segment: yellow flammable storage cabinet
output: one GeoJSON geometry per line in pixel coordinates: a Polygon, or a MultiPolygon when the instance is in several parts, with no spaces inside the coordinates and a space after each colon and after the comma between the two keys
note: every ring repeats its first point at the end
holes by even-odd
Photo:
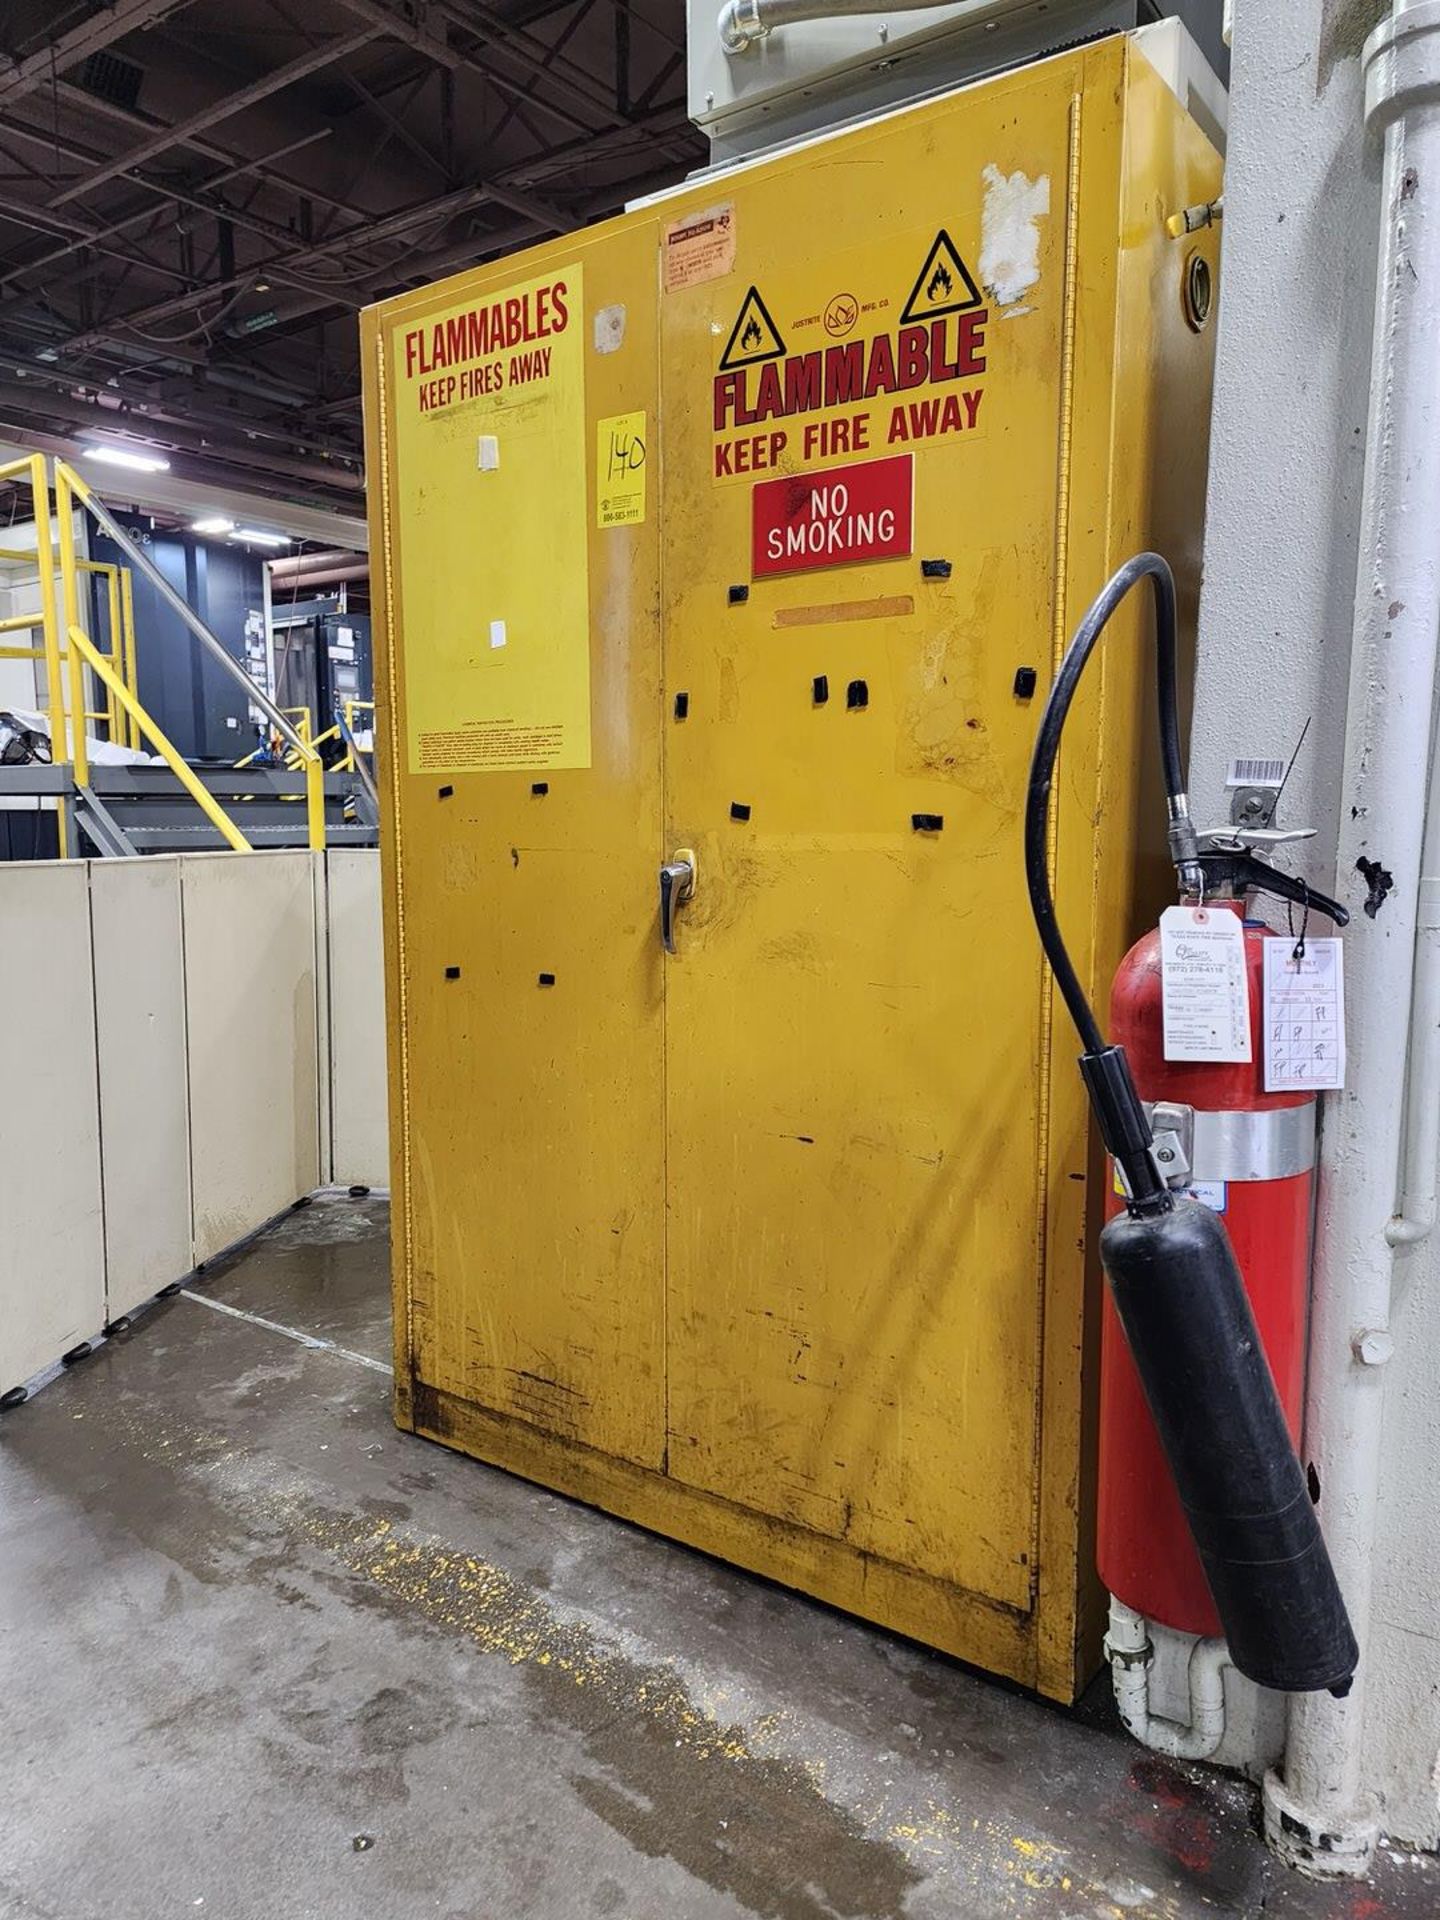
{"type": "MultiPolygon", "coordinates": [[[[1212,234],[1169,239],[1166,217],[1219,191],[1219,158],[1132,41],[1118,36],[809,144],[369,311],[364,333],[386,795],[382,827],[394,1155],[396,1408],[399,1423],[1067,1700],[1094,1651],[1086,1362],[1096,1282],[1086,1251],[1103,1201],[1068,1024],[1055,1017],[1023,893],[1020,814],[1038,707],[1071,625],[1117,560],[1160,544],[1194,585],[1205,467],[1212,234]],[[674,952],[662,944],[662,867],[685,864],[669,889],[674,952]]],[[[1068,727],[1054,846],[1061,918],[1099,997],[1163,870],[1163,806],[1141,819],[1141,746],[1151,737],[1138,610],[1131,610],[1068,727]]]]}

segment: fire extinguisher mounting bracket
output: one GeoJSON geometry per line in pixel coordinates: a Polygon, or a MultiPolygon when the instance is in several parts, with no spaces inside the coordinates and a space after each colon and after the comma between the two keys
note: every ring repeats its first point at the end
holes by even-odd
{"type": "Polygon", "coordinates": [[[1174,1102],[1144,1103],[1152,1130],[1155,1157],[1167,1185],[1173,1189],[1184,1189],[1189,1183],[1193,1160],[1194,1110],[1190,1106],[1174,1102]]]}
{"type": "Polygon", "coordinates": [[[1142,1102],[1142,1107],[1153,1132],[1155,1161],[1171,1189],[1187,1189],[1192,1182],[1243,1183],[1288,1179],[1314,1169],[1316,1140],[1316,1107],[1313,1098],[1295,1105],[1265,1109],[1199,1110],[1179,1101],[1142,1102]]]}

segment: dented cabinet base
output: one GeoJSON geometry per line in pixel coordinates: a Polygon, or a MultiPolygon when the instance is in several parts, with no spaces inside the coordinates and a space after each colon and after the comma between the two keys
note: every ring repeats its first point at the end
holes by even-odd
{"type": "Polygon", "coordinates": [[[890,1628],[992,1672],[1034,1684],[1030,1621],[1026,1615],[893,1563],[876,1560],[850,1546],[687,1487],[663,1474],[640,1469],[422,1386],[408,1408],[404,1395],[397,1397],[398,1425],[560,1492],[890,1628]]]}
{"type": "MultiPolygon", "coordinates": [[[[1067,1700],[1097,1658],[1101,1616],[1090,1566],[1092,1265],[1086,1249],[1101,1197],[1068,1035],[1056,1029],[1024,902],[1019,823],[1036,703],[1075,616],[1121,555],[1159,545],[1193,593],[1211,346],[1183,306],[1189,254],[1215,255],[1214,234],[1169,240],[1166,216],[1218,190],[1217,156],[1131,42],[1121,36],[832,137],[369,312],[364,319],[382,711],[399,1419],[405,1425],[1067,1700]]],[[[1128,608],[1074,715],[1056,813],[1056,889],[1068,938],[1094,989],[1118,963],[1165,868],[1137,855],[1136,820],[1151,819],[1143,658],[1128,608]]]]}

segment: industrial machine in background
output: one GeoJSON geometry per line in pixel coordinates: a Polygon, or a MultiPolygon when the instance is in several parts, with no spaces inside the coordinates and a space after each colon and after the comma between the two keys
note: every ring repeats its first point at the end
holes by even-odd
{"type": "MultiPolygon", "coordinates": [[[[1018,848],[1036,709],[1078,613],[1124,555],[1154,545],[1176,557],[1186,629],[1193,610],[1209,410],[1216,233],[1169,223],[1219,193],[1219,153],[1193,113],[1195,51],[1176,26],[1105,38],[699,180],[619,218],[371,309],[363,323],[380,704],[395,1204],[396,1408],[399,1422],[1067,1700],[1097,1664],[1104,1606],[1093,1576],[1092,1246],[1105,1198],[1069,1039],[1032,940],[1018,848]]],[[[1094,991],[1164,899],[1165,873],[1140,825],[1155,778],[1141,648],[1115,646],[1075,701],[1049,835],[1058,898],[1078,971],[1094,991]]]]}
{"type": "MultiPolygon", "coordinates": [[[[138,695],[169,738],[187,758],[231,764],[246,751],[253,732],[250,699],[242,683],[205,649],[196,647],[189,629],[148,577],[131,575],[138,695]],[[143,653],[137,637],[144,635],[143,653]]],[[[157,527],[144,515],[118,514],[119,524],[146,552],[174,591],[199,614],[233,659],[246,665],[245,638],[247,615],[264,604],[263,559],[255,553],[157,527]]],[[[90,541],[90,559],[112,566],[126,567],[127,555],[114,539],[98,530],[90,541]]],[[[107,621],[105,581],[94,579],[91,588],[94,631],[104,634],[107,621]]]]}
{"type": "MultiPolygon", "coordinates": [[[[334,725],[335,717],[357,707],[364,712],[364,733],[369,734],[374,691],[369,615],[348,611],[332,597],[272,602],[271,622],[274,639],[274,674],[276,699],[284,710],[305,709],[311,714],[314,738],[334,725]]],[[[346,751],[343,739],[339,740],[339,753],[346,751]]]]}

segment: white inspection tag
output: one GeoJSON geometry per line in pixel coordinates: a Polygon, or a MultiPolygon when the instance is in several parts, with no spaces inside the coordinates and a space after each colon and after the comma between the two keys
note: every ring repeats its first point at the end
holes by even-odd
{"type": "Polygon", "coordinates": [[[1228,910],[1178,904],[1164,910],[1160,918],[1164,1059],[1171,1061],[1249,1062],[1252,1058],[1249,997],[1243,926],[1239,915],[1228,910]]]}
{"type": "Polygon", "coordinates": [[[1303,940],[1298,958],[1296,939],[1278,937],[1265,940],[1263,982],[1264,1083],[1266,1092],[1337,1089],[1343,1085],[1345,1058],[1343,968],[1343,942],[1334,936],[1303,940]]]}

